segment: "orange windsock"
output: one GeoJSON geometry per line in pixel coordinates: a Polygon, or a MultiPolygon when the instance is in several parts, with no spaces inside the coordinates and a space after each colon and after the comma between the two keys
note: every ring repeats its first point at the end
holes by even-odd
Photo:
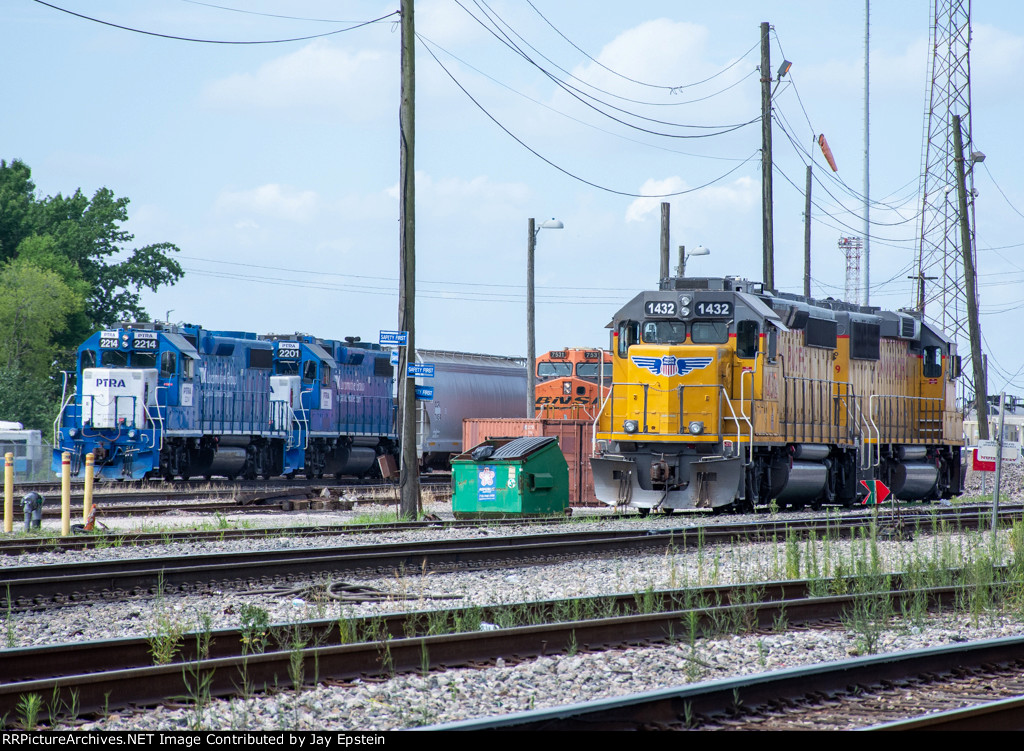
{"type": "Polygon", "coordinates": [[[831,168],[835,173],[837,170],[837,166],[832,153],[823,134],[818,136],[818,143],[825,158],[831,168]]]}

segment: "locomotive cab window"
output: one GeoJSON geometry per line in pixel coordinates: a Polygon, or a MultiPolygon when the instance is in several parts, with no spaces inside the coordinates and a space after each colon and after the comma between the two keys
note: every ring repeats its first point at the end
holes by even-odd
{"type": "Polygon", "coordinates": [[[743,358],[753,358],[757,356],[758,350],[759,328],[757,321],[748,320],[738,321],[736,328],[737,332],[736,352],[738,357],[743,358]]]}
{"type": "Polygon", "coordinates": [[[275,363],[275,371],[277,375],[298,375],[298,362],[293,360],[280,360],[275,363]]]}
{"type": "Polygon", "coordinates": [[[690,335],[692,343],[723,343],[728,341],[729,327],[729,321],[694,321],[691,325],[690,335]]]}
{"type": "Polygon", "coordinates": [[[648,321],[643,324],[643,342],[651,344],[681,344],[685,342],[686,336],[686,324],[678,321],[648,321]]]}
{"type": "Polygon", "coordinates": [[[160,378],[166,378],[176,375],[177,369],[177,362],[176,353],[168,351],[161,353],[160,372],[160,378]]]}
{"type": "Polygon", "coordinates": [[[151,351],[147,352],[136,351],[132,353],[131,359],[132,367],[137,368],[154,368],[156,365],[156,353],[151,351]]]}
{"type": "Polygon", "coordinates": [[[194,360],[190,357],[185,356],[182,360],[182,378],[187,381],[193,380],[194,375],[194,360]]]}
{"type": "Polygon", "coordinates": [[[92,368],[96,366],[96,352],[93,350],[84,350],[80,356],[80,366],[83,371],[88,368],[92,368]]]}
{"type": "Polygon", "coordinates": [[[317,370],[315,361],[311,360],[308,360],[304,363],[303,368],[302,379],[304,383],[313,383],[316,379],[316,374],[317,370]]]}
{"type": "Polygon", "coordinates": [[[926,378],[937,378],[941,376],[942,372],[942,354],[940,346],[927,346],[923,348],[922,367],[922,376],[926,378]]]}
{"type": "Polygon", "coordinates": [[[621,358],[625,358],[628,353],[628,348],[639,341],[639,323],[635,321],[620,321],[618,328],[618,344],[617,355],[621,358]]]}
{"type": "Polygon", "coordinates": [[[102,354],[102,365],[106,367],[126,367],[128,363],[128,353],[123,351],[115,350],[105,350],[102,354]]]}
{"type": "Polygon", "coordinates": [[[326,387],[330,386],[331,380],[331,371],[330,367],[325,364],[321,366],[321,385],[326,387]]]}
{"type": "Polygon", "coordinates": [[[567,362],[542,362],[537,365],[537,376],[545,378],[567,377],[572,375],[572,364],[567,362]]]}

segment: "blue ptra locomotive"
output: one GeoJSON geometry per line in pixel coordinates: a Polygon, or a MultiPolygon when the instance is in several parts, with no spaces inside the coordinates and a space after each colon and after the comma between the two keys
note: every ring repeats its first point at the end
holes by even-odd
{"type": "Polygon", "coordinates": [[[77,391],[65,397],[55,428],[54,471],[60,470],[62,452],[70,452],[72,475],[82,474],[86,454],[93,453],[97,475],[107,479],[180,478],[224,476],[230,479],[283,475],[363,474],[372,470],[378,454],[396,451],[395,417],[392,399],[393,373],[386,353],[353,342],[341,343],[301,335],[263,337],[247,332],[205,330],[198,326],[134,323],[94,334],[77,350],[77,391]]]}

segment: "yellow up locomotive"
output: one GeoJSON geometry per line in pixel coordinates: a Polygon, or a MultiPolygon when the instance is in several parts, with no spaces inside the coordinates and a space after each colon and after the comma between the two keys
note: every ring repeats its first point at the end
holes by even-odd
{"type": "Polygon", "coordinates": [[[613,385],[596,422],[593,473],[597,498],[610,505],[636,507],[639,511],[714,508],[748,509],[774,500],[781,506],[851,505],[864,496],[874,480],[881,480],[897,498],[934,499],[954,496],[961,491],[962,416],[955,405],[955,382],[961,367],[954,343],[914,315],[828,300],[818,301],[793,295],[765,293],[760,283],[730,278],[669,278],[655,291],[642,292],[619,311],[612,322],[613,385]]]}

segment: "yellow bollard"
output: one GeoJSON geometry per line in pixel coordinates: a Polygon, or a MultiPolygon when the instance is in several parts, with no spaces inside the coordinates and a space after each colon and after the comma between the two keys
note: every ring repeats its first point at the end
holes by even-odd
{"type": "Polygon", "coordinates": [[[11,533],[13,530],[13,494],[14,484],[13,480],[14,468],[14,454],[8,451],[5,455],[4,490],[4,533],[11,533]]]}
{"type": "Polygon", "coordinates": [[[92,510],[93,500],[94,462],[94,454],[89,452],[86,456],[86,467],[84,483],[83,516],[82,515],[83,525],[88,525],[90,515],[92,510]]]}
{"type": "Polygon", "coordinates": [[[70,535],[70,485],[71,461],[69,452],[62,452],[62,511],[61,532],[62,536],[66,536],[70,535]]]}

